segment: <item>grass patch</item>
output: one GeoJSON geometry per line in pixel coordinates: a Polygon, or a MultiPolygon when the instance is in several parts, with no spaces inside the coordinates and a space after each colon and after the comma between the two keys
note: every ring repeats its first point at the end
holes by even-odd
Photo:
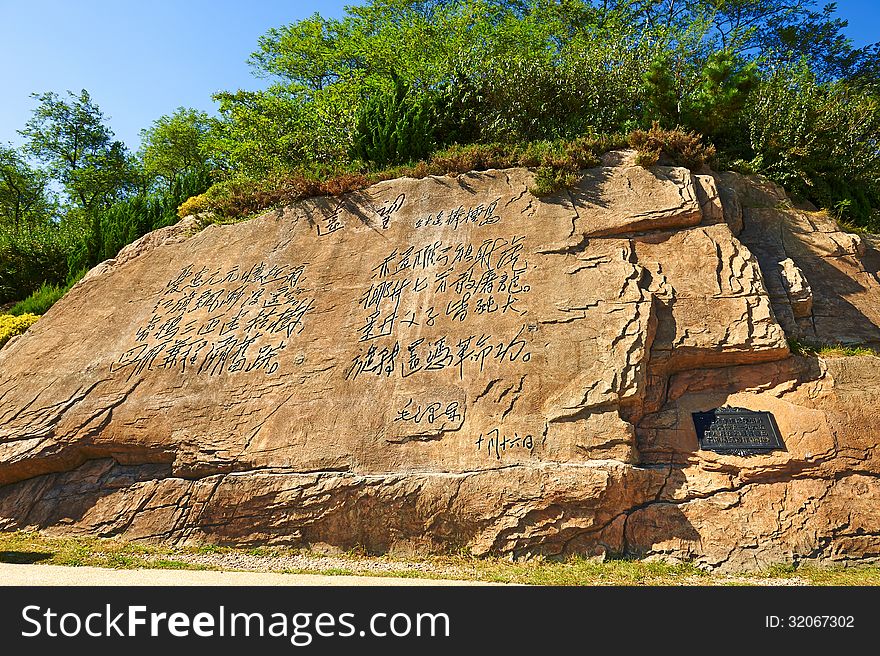
{"type": "MultiPolygon", "coordinates": [[[[868,241],[876,248],[876,239],[880,230],[880,211],[874,213],[860,224],[855,223],[852,217],[839,209],[840,203],[836,207],[814,210],[799,210],[810,218],[815,217],[819,220],[831,219],[837,228],[843,232],[855,234],[868,241]]],[[[795,195],[787,192],[793,199],[795,195]]]]}
{"type": "Polygon", "coordinates": [[[877,241],[877,237],[880,232],[880,212],[874,212],[869,218],[865,220],[865,225],[859,225],[848,219],[834,217],[833,213],[829,213],[835,220],[839,228],[844,232],[855,234],[869,241],[874,248],[878,248],[877,241]]]}
{"type": "Polygon", "coordinates": [[[818,350],[818,355],[826,357],[872,356],[879,356],[878,352],[867,347],[837,344],[839,345],[827,345],[821,346],[818,350]]]}
{"type": "Polygon", "coordinates": [[[811,585],[820,586],[880,586],[880,567],[821,567],[814,565],[809,564],[800,566],[796,570],[797,577],[807,580],[811,585]]]}
{"type": "Polygon", "coordinates": [[[64,285],[56,285],[45,282],[25,299],[15,304],[6,312],[13,316],[30,315],[43,315],[81,279],[85,276],[88,270],[84,268],[68,277],[64,285]]]}
{"type": "Polygon", "coordinates": [[[403,578],[452,579],[532,585],[771,585],[780,583],[814,585],[880,585],[880,567],[822,567],[815,565],[779,564],[761,572],[730,575],[709,573],[689,564],[672,564],[631,559],[610,559],[605,561],[576,557],[559,561],[539,558],[513,562],[500,558],[478,558],[462,555],[403,558],[389,555],[369,556],[358,550],[330,557],[330,564],[322,567],[316,564],[327,560],[326,555],[282,547],[235,548],[214,546],[176,547],[128,542],[122,540],[87,537],[48,537],[36,532],[20,532],[0,533],[0,563],[34,563],[73,566],[91,566],[120,569],[210,570],[275,572],[279,573],[354,576],[360,575],[403,578]],[[315,562],[315,566],[290,567],[289,558],[294,556],[315,562]],[[244,555],[257,559],[246,567],[235,566],[244,555]],[[207,556],[213,559],[210,563],[200,562],[197,558],[207,556]],[[224,565],[224,557],[232,564],[224,565]]]}
{"type": "Polygon", "coordinates": [[[624,559],[613,559],[602,561],[580,557],[572,557],[560,561],[538,558],[520,562],[513,562],[497,558],[471,559],[464,561],[469,566],[468,579],[490,582],[536,585],[670,585],[701,583],[699,584],[713,584],[713,576],[689,564],[674,565],[666,563],[624,559]]]}
{"type": "Polygon", "coordinates": [[[880,352],[872,348],[866,346],[854,344],[814,344],[806,342],[793,338],[788,338],[788,344],[791,352],[796,355],[809,356],[817,356],[829,358],[836,357],[869,356],[880,357],[880,352]]]}

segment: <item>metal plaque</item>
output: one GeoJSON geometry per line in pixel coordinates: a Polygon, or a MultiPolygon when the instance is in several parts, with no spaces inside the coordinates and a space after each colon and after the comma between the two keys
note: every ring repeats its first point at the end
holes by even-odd
{"type": "Polygon", "coordinates": [[[692,417],[701,449],[737,455],[753,455],[785,448],[772,413],[765,411],[754,411],[743,408],[731,407],[724,407],[705,412],[693,412],[692,417]]]}

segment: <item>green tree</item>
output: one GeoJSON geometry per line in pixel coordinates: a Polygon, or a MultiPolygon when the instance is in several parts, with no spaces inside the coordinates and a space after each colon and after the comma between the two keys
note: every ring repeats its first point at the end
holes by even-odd
{"type": "Polygon", "coordinates": [[[352,151],[364,107],[387,94],[397,75],[406,87],[410,105],[420,96],[437,105],[437,143],[550,138],[618,128],[634,104],[648,40],[636,40],[633,27],[578,0],[564,2],[477,0],[375,0],[364,5],[350,7],[342,21],[316,17],[268,31],[250,61],[258,75],[278,80],[270,90],[245,97],[221,96],[221,111],[235,124],[234,112],[255,123],[254,105],[269,105],[268,95],[283,106],[295,99],[298,129],[318,130],[332,147],[320,155],[328,161],[352,151]]]}
{"type": "Polygon", "coordinates": [[[173,114],[160,117],[148,128],[141,131],[142,146],[140,156],[147,179],[161,178],[170,187],[179,175],[192,171],[211,168],[211,155],[209,147],[209,138],[212,122],[207,113],[193,109],[180,107],[173,114]]]}
{"type": "Polygon", "coordinates": [[[0,223],[16,232],[30,229],[37,225],[47,222],[54,214],[55,208],[48,192],[48,177],[45,172],[31,167],[19,151],[11,147],[0,145],[0,223]]]}
{"type": "Polygon", "coordinates": [[[846,207],[847,218],[866,225],[877,219],[871,215],[880,205],[880,151],[877,140],[880,133],[880,95],[870,89],[843,81],[821,84],[805,58],[798,65],[782,68],[760,84],[753,94],[746,110],[749,120],[751,145],[756,155],[753,165],[788,189],[825,208],[846,207]]]}
{"type": "Polygon", "coordinates": [[[423,95],[413,96],[405,84],[395,75],[393,89],[381,94],[377,94],[364,104],[358,116],[357,129],[354,144],[354,155],[383,169],[389,165],[406,163],[427,157],[435,146],[434,135],[435,125],[432,117],[436,112],[430,98],[423,95]]]}
{"type": "Polygon", "coordinates": [[[644,105],[645,119],[659,122],[668,126],[674,126],[681,123],[683,92],[680,87],[680,82],[675,75],[676,69],[672,53],[665,51],[656,56],[652,61],[648,69],[642,76],[645,87],[645,100],[644,105]]]}
{"type": "Polygon", "coordinates": [[[290,25],[271,29],[259,39],[259,49],[250,56],[249,62],[258,76],[263,77],[274,76],[307,90],[318,91],[338,81],[353,70],[358,65],[355,57],[348,57],[340,45],[340,38],[345,39],[345,26],[337,20],[323,18],[316,13],[311,17],[290,25]]]}
{"type": "Polygon", "coordinates": [[[133,161],[122,142],[114,140],[112,131],[104,124],[104,116],[87,91],[83,90],[79,95],[69,92],[66,100],[51,92],[32,95],[39,103],[24,130],[19,131],[27,140],[26,146],[30,153],[47,165],[51,175],[62,184],[70,200],[83,210],[88,211],[109,205],[126,194],[137,182],[137,172],[133,161]]]}
{"type": "MultiPolygon", "coordinates": [[[[658,120],[667,128],[679,126],[705,134],[717,146],[722,160],[744,159],[793,188],[799,184],[822,203],[838,203],[847,175],[872,190],[878,171],[874,103],[880,83],[880,45],[857,49],[846,39],[833,5],[819,8],[814,0],[423,0],[372,0],[348,8],[340,20],[318,16],[267,31],[250,60],[256,74],[274,81],[266,91],[218,93],[221,117],[210,137],[214,154],[232,177],[272,177],[293,170],[312,174],[359,167],[363,161],[382,166],[423,156],[434,145],[531,141],[625,133],[658,120]],[[776,74],[803,61],[812,78],[795,89],[786,89],[776,74]],[[823,132],[838,134],[845,148],[837,150],[823,132]]],[[[862,215],[876,205],[873,192],[852,192],[862,215]]]]}

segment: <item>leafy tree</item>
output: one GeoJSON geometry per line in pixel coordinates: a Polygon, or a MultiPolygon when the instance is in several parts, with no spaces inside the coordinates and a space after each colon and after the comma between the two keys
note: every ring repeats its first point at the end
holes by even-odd
{"type": "Polygon", "coordinates": [[[750,93],[755,87],[758,81],[757,68],[754,62],[745,63],[728,51],[719,51],[710,55],[699,76],[699,84],[696,88],[691,106],[689,110],[694,117],[688,122],[706,136],[717,138],[724,137],[726,132],[732,129],[741,114],[750,93]]]}
{"type": "Polygon", "coordinates": [[[643,75],[643,79],[645,86],[645,103],[646,117],[663,123],[667,125],[678,125],[681,121],[681,108],[682,94],[679,89],[674,73],[673,56],[668,52],[661,52],[651,63],[648,69],[643,75]]]}
{"type": "Polygon", "coordinates": [[[47,164],[47,173],[31,168],[22,155],[8,148],[0,148],[0,211],[4,220],[0,222],[0,302],[19,300],[40,289],[30,303],[49,304],[88,268],[116,254],[122,247],[150,231],[177,221],[176,209],[186,198],[203,192],[210,185],[204,150],[207,117],[191,110],[180,110],[166,120],[159,119],[148,132],[145,147],[151,175],[161,175],[168,183],[159,190],[152,189],[134,159],[105,124],[104,117],[85,90],[77,96],[69,92],[66,99],[52,93],[34,95],[40,103],[22,133],[27,138],[26,149],[47,164]],[[69,200],[57,213],[46,192],[51,178],[61,185],[69,200]],[[26,232],[12,228],[26,219],[34,224],[26,232]]]}
{"type": "Polygon", "coordinates": [[[680,125],[699,132],[713,140],[717,145],[739,151],[742,143],[746,141],[743,109],[759,79],[755,62],[747,62],[727,51],[717,51],[709,56],[701,67],[690,64],[677,63],[671,54],[666,52],[656,58],[644,76],[646,119],[657,120],[671,127],[680,125]]]}
{"type": "Polygon", "coordinates": [[[47,222],[54,214],[55,208],[48,192],[48,177],[45,172],[31,167],[18,151],[9,146],[0,146],[0,224],[8,227],[17,232],[47,222]]]}
{"type": "Polygon", "coordinates": [[[79,95],[69,92],[66,100],[51,92],[32,95],[39,103],[24,130],[19,131],[27,140],[26,146],[30,153],[46,164],[52,176],[62,184],[71,200],[85,211],[108,205],[124,195],[136,182],[138,174],[123,142],[113,140],[113,133],[104,123],[104,116],[86,90],[82,90],[79,95]]]}
{"type": "Polygon", "coordinates": [[[276,76],[288,83],[313,91],[319,91],[338,81],[357,66],[356,58],[346,58],[346,53],[339,48],[340,32],[345,28],[339,21],[324,18],[317,14],[289,26],[271,29],[259,39],[259,49],[250,56],[249,62],[257,74],[262,77],[276,76]]]}
{"type": "Polygon", "coordinates": [[[273,89],[267,92],[255,92],[243,91],[218,93],[214,97],[219,103],[220,120],[210,138],[210,147],[221,162],[221,166],[231,174],[259,177],[269,176],[276,171],[290,170],[307,159],[302,141],[311,137],[305,126],[306,114],[302,101],[279,89],[273,89]]]}
{"type": "Polygon", "coordinates": [[[120,249],[151,231],[177,222],[177,207],[188,198],[203,192],[210,186],[210,176],[208,170],[196,169],[177,176],[169,186],[125,198],[108,207],[92,212],[80,230],[77,241],[67,252],[66,270],[69,275],[91,267],[102,261],[116,256],[120,249]]]}
{"type": "Polygon", "coordinates": [[[192,109],[180,107],[173,114],[160,117],[148,128],[141,131],[142,146],[140,156],[147,179],[161,178],[169,187],[179,175],[191,171],[211,168],[211,157],[208,141],[212,123],[207,113],[192,109]]]}
{"type": "MultiPolygon", "coordinates": [[[[430,101],[439,95],[437,143],[544,138],[615,128],[633,104],[631,94],[636,90],[645,48],[618,22],[607,20],[600,30],[596,11],[583,1],[541,2],[376,0],[365,5],[349,8],[345,20],[311,19],[268,31],[250,60],[258,75],[277,79],[280,83],[259,95],[279,100],[296,99],[299,113],[313,121],[298,121],[322,132],[335,147],[323,156],[330,160],[350,150],[356,137],[359,111],[394,85],[393,77],[400,77],[412,99],[423,94],[430,101]]],[[[225,94],[220,102],[227,103],[233,98],[225,94]]]]}

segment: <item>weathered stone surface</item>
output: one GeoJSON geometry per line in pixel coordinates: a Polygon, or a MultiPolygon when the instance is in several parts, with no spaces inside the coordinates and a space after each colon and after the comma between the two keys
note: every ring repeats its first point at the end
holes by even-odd
{"type": "Polygon", "coordinates": [[[717,188],[722,207],[723,217],[734,236],[739,236],[743,229],[743,216],[742,207],[739,194],[736,189],[731,183],[731,180],[721,175],[713,178],[717,188]]]}
{"type": "Polygon", "coordinates": [[[102,535],[125,534],[128,538],[226,542],[242,544],[329,544],[346,548],[362,546],[375,551],[399,549],[436,551],[468,546],[475,554],[510,553],[516,554],[621,553],[625,515],[618,510],[638,499],[645,502],[658,492],[662,478],[622,464],[512,466],[471,472],[410,472],[380,475],[361,475],[345,472],[294,473],[268,470],[190,480],[170,476],[158,465],[123,466],[106,459],[89,461],[74,471],[27,480],[0,499],[0,512],[6,517],[15,512],[24,523],[102,535]],[[59,504],[58,491],[63,491],[64,504],[59,504]]]}
{"type": "Polygon", "coordinates": [[[788,300],[795,318],[805,318],[811,316],[813,298],[811,289],[800,270],[791,258],[787,258],[780,263],[780,272],[787,294],[788,300]]]}
{"type": "Polygon", "coordinates": [[[576,215],[573,220],[573,232],[588,237],[623,234],[697,225],[703,217],[693,175],[684,168],[656,166],[650,170],[637,166],[603,167],[589,170],[570,193],[576,209],[576,215]]]}
{"type": "Polygon", "coordinates": [[[787,356],[788,350],[784,333],[774,318],[757,262],[748,249],[734,238],[725,223],[669,233],[653,233],[633,239],[638,261],[650,271],[651,281],[649,288],[659,302],[657,334],[653,343],[653,362],[667,362],[670,370],[698,366],[715,366],[776,359],[787,356]]]}
{"type": "Polygon", "coordinates": [[[839,479],[795,479],[785,483],[768,481],[744,486],[736,490],[720,492],[682,504],[674,503],[653,504],[632,514],[627,524],[626,542],[637,550],[636,545],[650,545],[650,555],[692,561],[704,566],[730,571],[758,569],[772,562],[790,562],[808,558],[820,558],[827,561],[875,560],[880,552],[880,537],[876,533],[876,506],[880,493],[876,477],[854,475],[839,479]],[[716,521],[719,515],[726,517],[724,523],[716,521]]]}
{"type": "Polygon", "coordinates": [[[725,221],[725,214],[720,192],[719,192],[715,177],[711,175],[700,174],[694,176],[696,192],[701,211],[703,224],[715,224],[725,221]]]}
{"type": "Polygon", "coordinates": [[[786,331],[793,336],[820,344],[847,343],[880,346],[880,254],[857,235],[842,232],[831,219],[820,213],[809,214],[800,210],[749,207],[744,210],[745,229],[739,238],[756,254],[766,281],[775,314],[786,331]],[[791,288],[784,267],[789,260],[800,272],[805,286],[811,291],[812,303],[808,306],[790,296],[791,288]]]}
{"type": "Polygon", "coordinates": [[[243,223],[198,230],[194,218],[149,235],[94,270],[23,337],[0,351],[0,526],[190,542],[362,545],[371,550],[439,551],[466,548],[477,554],[630,554],[690,560],[732,570],[792,559],[870,560],[878,557],[878,429],[871,413],[880,400],[880,369],[875,358],[828,360],[790,356],[785,338],[813,329],[812,335],[863,336],[878,332],[876,251],[821,219],[794,209],[773,185],[731,174],[697,176],[676,167],[635,168],[629,151],[607,156],[572,189],[541,200],[528,193],[533,173],[519,169],[382,183],[341,198],[315,198],[243,223]],[[699,451],[690,413],[727,404],[774,412],[787,450],[747,457],[699,451]],[[842,303],[854,309],[841,327],[826,324],[842,303]]]}
{"type": "Polygon", "coordinates": [[[627,544],[635,553],[684,559],[729,570],[759,567],[767,563],[812,558],[835,561],[875,560],[880,557],[880,539],[876,505],[880,500],[877,446],[880,441],[880,430],[869,414],[880,398],[880,358],[869,357],[829,359],[793,357],[779,362],[679,373],[669,382],[667,402],[659,412],[645,417],[638,428],[641,462],[667,467],[670,474],[658,503],[642,508],[629,518],[627,544]],[[785,442],[786,450],[746,457],[699,451],[690,413],[725,405],[772,411],[785,442]]]}
{"type": "Polygon", "coordinates": [[[741,208],[751,207],[770,208],[788,208],[792,207],[791,201],[787,196],[783,188],[763,176],[746,176],[733,172],[722,172],[718,174],[719,188],[731,190],[737,196],[741,208]]]}

